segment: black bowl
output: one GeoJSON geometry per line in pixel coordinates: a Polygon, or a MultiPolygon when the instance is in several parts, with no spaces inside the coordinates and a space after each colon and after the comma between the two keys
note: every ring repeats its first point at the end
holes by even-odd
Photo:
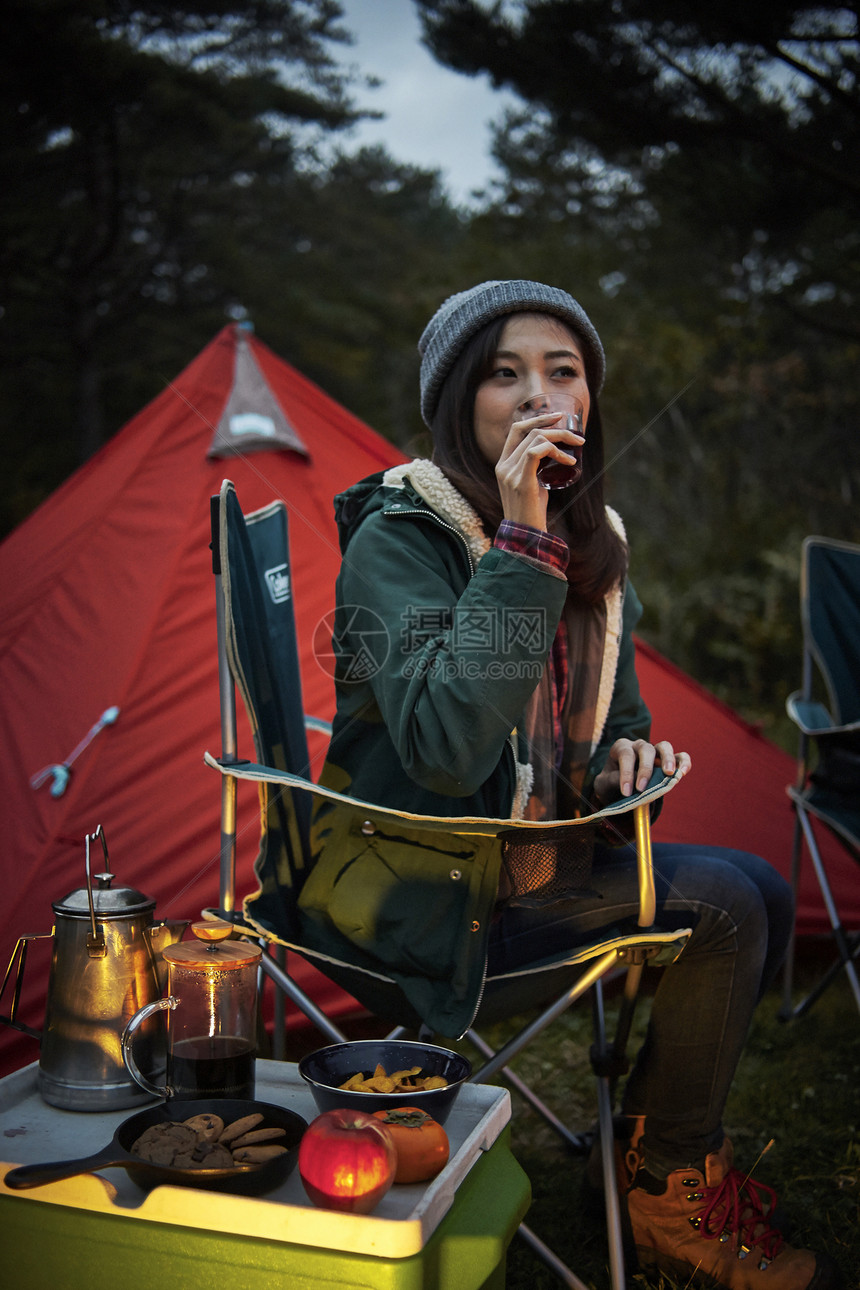
{"type": "Polygon", "coordinates": [[[369,1040],[334,1044],[312,1052],[299,1061],[299,1073],[308,1084],[320,1112],[344,1107],[372,1112],[393,1107],[414,1106],[422,1109],[439,1123],[444,1123],[463,1085],[472,1073],[472,1066],[465,1057],[448,1049],[412,1041],[369,1040]],[[378,1063],[389,1073],[418,1066],[424,1076],[441,1075],[448,1081],[446,1087],[397,1093],[362,1092],[342,1089],[338,1087],[358,1072],[371,1077],[378,1063]]]}

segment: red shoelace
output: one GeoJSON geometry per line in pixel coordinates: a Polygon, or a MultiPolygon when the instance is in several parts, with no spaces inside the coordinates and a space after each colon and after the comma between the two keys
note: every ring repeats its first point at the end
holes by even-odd
{"type": "Polygon", "coordinates": [[[707,1239],[718,1239],[724,1232],[737,1233],[743,1245],[749,1249],[759,1245],[768,1261],[776,1258],[785,1242],[781,1233],[769,1225],[763,1204],[768,1201],[768,1212],[773,1212],[777,1199],[775,1189],[749,1178],[736,1168],[731,1168],[720,1184],[703,1188],[704,1207],[700,1213],[700,1231],[707,1239]]]}

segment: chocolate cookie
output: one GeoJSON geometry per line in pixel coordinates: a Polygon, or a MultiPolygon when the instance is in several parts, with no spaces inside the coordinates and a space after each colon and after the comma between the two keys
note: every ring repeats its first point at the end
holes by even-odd
{"type": "Polygon", "coordinates": [[[261,1144],[237,1148],[233,1152],[233,1160],[238,1164],[246,1164],[250,1163],[257,1164],[263,1163],[286,1153],[287,1148],[283,1146],[274,1144],[261,1144]]]}
{"type": "Polygon", "coordinates": [[[285,1136],[285,1129],[273,1126],[266,1128],[254,1129],[241,1135],[230,1142],[231,1149],[252,1145],[273,1140],[285,1136]]]}
{"type": "Polygon", "coordinates": [[[208,1141],[217,1141],[224,1129],[224,1121],[220,1116],[210,1113],[201,1113],[186,1119],[183,1123],[194,1130],[203,1138],[208,1141]]]}
{"type": "Polygon", "coordinates": [[[264,1116],[259,1113],[251,1113],[227,1125],[221,1132],[219,1141],[229,1144],[249,1131],[255,1128],[262,1123],[264,1116]]]}
{"type": "Polygon", "coordinates": [[[153,1164],[164,1166],[172,1166],[177,1156],[186,1152],[190,1154],[199,1139],[194,1130],[181,1123],[164,1122],[149,1127],[135,1142],[132,1147],[132,1152],[153,1164]]]}

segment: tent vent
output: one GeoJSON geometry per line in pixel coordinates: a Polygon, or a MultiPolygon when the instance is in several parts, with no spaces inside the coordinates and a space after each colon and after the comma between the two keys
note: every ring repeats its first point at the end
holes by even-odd
{"type": "Polygon", "coordinates": [[[245,454],[256,450],[289,449],[308,457],[308,450],[296,431],[287,419],[283,409],[270,388],[251,350],[247,330],[237,328],[233,385],[207,454],[208,458],[219,458],[245,454]]]}

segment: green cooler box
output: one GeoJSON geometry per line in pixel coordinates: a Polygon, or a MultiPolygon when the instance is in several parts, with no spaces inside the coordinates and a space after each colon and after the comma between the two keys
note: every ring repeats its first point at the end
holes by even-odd
{"type": "MultiPolygon", "coordinates": [[[[506,1090],[488,1085],[465,1084],[446,1124],[452,1152],[447,1166],[431,1183],[393,1187],[370,1216],[320,1210],[309,1204],[296,1169],[278,1189],[259,1199],[164,1185],[143,1193],[122,1168],[111,1168],[24,1191],[8,1190],[1,1180],[13,1165],[85,1157],[109,1144],[118,1125],[135,1112],[87,1113],[63,1111],[46,1105],[37,1093],[35,1063],[0,1081],[0,1258],[16,1290],[44,1290],[56,1284],[66,1290],[88,1290],[107,1281],[121,1290],[312,1290],[475,1290],[504,1287],[506,1249],[530,1203],[529,1182],[509,1150],[510,1097],[506,1090]]],[[[257,1061],[257,1099],[288,1107],[309,1121],[319,1113],[294,1064],[257,1061]]]]}

